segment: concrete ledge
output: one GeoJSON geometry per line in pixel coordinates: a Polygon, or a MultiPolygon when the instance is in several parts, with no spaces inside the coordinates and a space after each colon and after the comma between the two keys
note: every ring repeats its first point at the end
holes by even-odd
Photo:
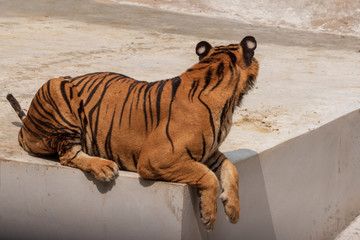
{"type": "Polygon", "coordinates": [[[246,149],[240,149],[225,154],[235,163],[239,171],[240,199],[242,208],[239,222],[234,226],[226,221],[223,209],[219,200],[217,221],[213,232],[205,233],[199,221],[198,204],[195,192],[183,184],[147,181],[140,179],[136,173],[122,172],[112,185],[98,183],[89,176],[76,169],[59,166],[0,160],[0,234],[1,238],[66,239],[113,239],[121,237],[121,239],[223,239],[225,234],[227,239],[334,239],[338,233],[360,213],[360,194],[358,190],[360,183],[360,148],[360,111],[356,110],[315,130],[285,142],[269,150],[259,153],[246,149]]]}
{"type": "Polygon", "coordinates": [[[194,214],[188,187],[182,184],[147,181],[140,178],[136,173],[122,172],[115,182],[107,184],[97,182],[89,175],[75,169],[59,166],[52,166],[11,161],[0,160],[0,239],[120,239],[178,239],[187,238],[192,228],[197,231],[192,231],[191,235],[195,236],[199,232],[194,214]]]}

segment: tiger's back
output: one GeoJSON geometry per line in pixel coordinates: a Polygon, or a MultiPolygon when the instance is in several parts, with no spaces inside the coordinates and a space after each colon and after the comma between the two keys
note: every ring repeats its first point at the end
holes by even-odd
{"type": "Polygon", "coordinates": [[[169,108],[164,106],[170,106],[169,90],[167,86],[171,86],[175,85],[170,91],[175,91],[176,85],[181,82],[180,78],[177,78],[154,82],[138,81],[120,74],[105,72],[107,73],[95,73],[82,76],[75,78],[70,81],[76,89],[79,97],[83,103],[85,116],[87,124],[82,128],[83,142],[84,151],[91,155],[113,160],[124,170],[136,171],[137,163],[144,141],[158,126],[164,125],[164,119],[169,115],[169,108]]]}

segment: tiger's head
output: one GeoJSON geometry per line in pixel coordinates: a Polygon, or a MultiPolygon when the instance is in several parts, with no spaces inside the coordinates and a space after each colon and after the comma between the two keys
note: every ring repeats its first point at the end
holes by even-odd
{"type": "Polygon", "coordinates": [[[254,64],[258,65],[256,60],[254,57],[254,52],[257,46],[257,43],[254,37],[250,36],[246,36],[239,44],[231,44],[227,46],[222,46],[212,47],[208,42],[204,41],[199,42],[196,47],[196,53],[199,57],[199,62],[206,62],[205,58],[206,59],[210,58],[211,60],[207,62],[224,57],[220,54],[227,54],[230,60],[233,64],[237,64],[240,66],[245,67],[244,66],[249,67],[254,64]]]}
{"type": "Polygon", "coordinates": [[[254,87],[255,82],[259,69],[259,64],[254,55],[257,43],[254,37],[250,36],[246,36],[239,44],[231,44],[227,46],[221,46],[213,47],[208,42],[204,41],[199,42],[196,47],[196,53],[199,58],[199,64],[203,66],[209,64],[212,69],[216,69],[215,71],[218,76],[227,74],[230,81],[236,80],[237,85],[240,89],[238,104],[239,105],[244,94],[254,87]]]}

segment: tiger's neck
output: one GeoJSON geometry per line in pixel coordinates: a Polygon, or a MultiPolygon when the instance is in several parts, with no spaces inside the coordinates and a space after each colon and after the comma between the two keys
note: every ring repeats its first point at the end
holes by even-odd
{"type": "Polygon", "coordinates": [[[183,100],[196,104],[201,107],[201,111],[208,114],[209,120],[213,135],[211,135],[213,144],[211,149],[214,150],[218,148],[228,134],[231,127],[233,114],[240,96],[239,85],[240,75],[240,71],[233,67],[231,68],[229,64],[219,63],[205,67],[204,64],[198,64],[180,76],[183,85],[182,88],[187,98],[183,100]]]}
{"type": "Polygon", "coordinates": [[[180,76],[184,83],[185,87],[188,92],[188,97],[190,100],[197,96],[207,102],[211,102],[212,108],[223,108],[225,103],[233,111],[236,106],[237,102],[241,95],[240,72],[238,68],[232,66],[231,63],[221,61],[210,65],[200,63],[195,65],[180,76]]]}

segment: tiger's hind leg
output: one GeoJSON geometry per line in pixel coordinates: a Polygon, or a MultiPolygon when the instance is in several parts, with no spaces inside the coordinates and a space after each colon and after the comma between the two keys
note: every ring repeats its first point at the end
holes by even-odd
{"type": "Polygon", "coordinates": [[[84,171],[92,174],[97,180],[104,181],[109,181],[114,180],[118,173],[119,169],[116,163],[112,161],[105,159],[97,157],[90,156],[82,151],[81,145],[74,145],[69,149],[59,154],[60,164],[71,167],[78,168],[84,171]]]}

